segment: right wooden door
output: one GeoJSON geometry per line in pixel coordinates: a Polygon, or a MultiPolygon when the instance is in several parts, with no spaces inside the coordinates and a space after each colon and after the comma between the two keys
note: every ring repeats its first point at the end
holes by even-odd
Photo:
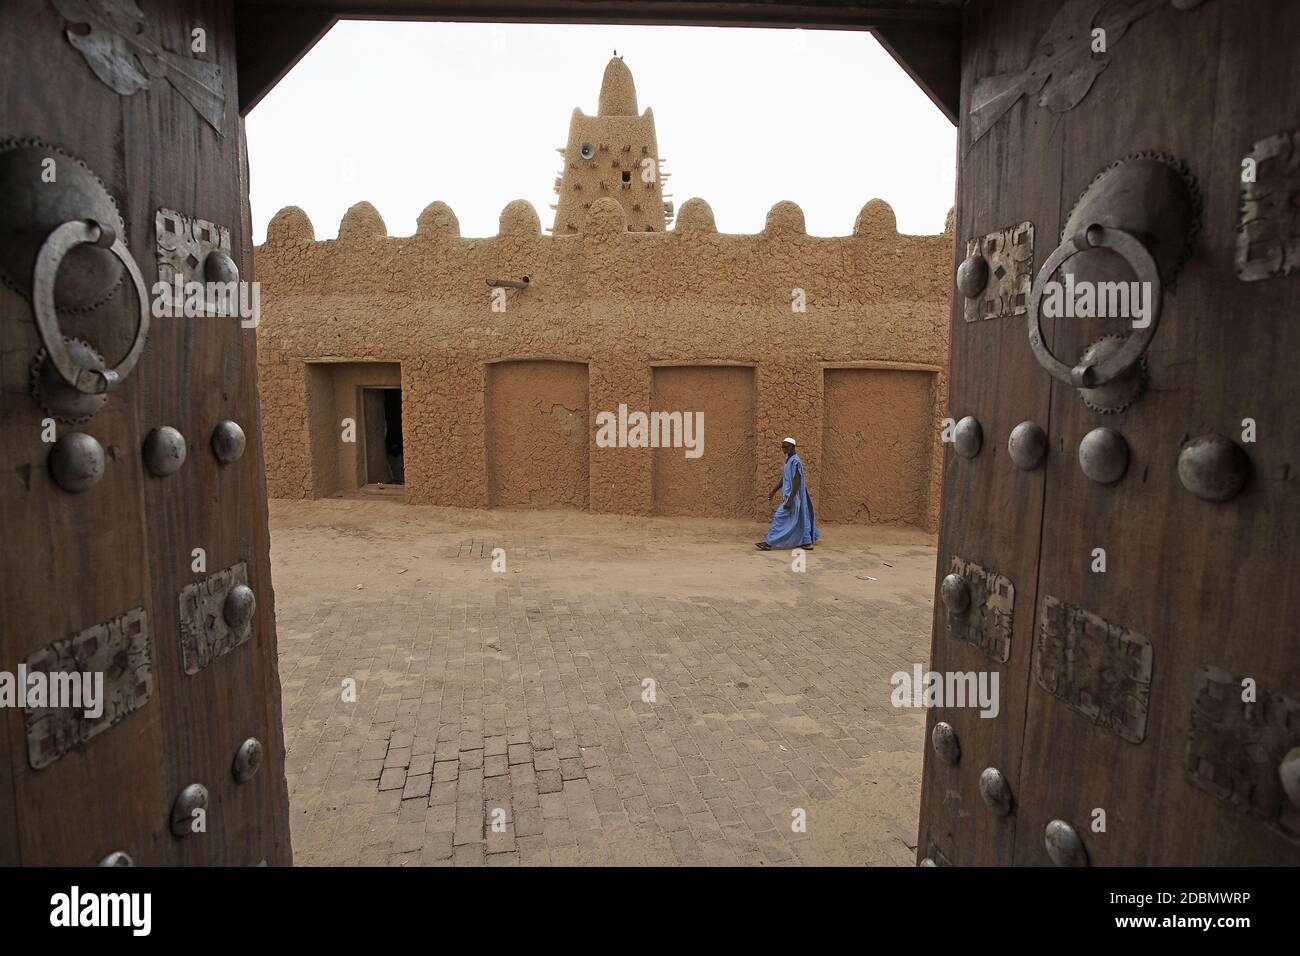
{"type": "Polygon", "coordinates": [[[1300,864],[1300,509],[1296,502],[1300,389],[1300,90],[1293,61],[1300,6],[1240,0],[1008,1],[970,3],[965,19],[948,437],[931,666],[936,673],[998,675],[997,716],[945,700],[929,715],[918,859],[939,865],[1300,864]]]}

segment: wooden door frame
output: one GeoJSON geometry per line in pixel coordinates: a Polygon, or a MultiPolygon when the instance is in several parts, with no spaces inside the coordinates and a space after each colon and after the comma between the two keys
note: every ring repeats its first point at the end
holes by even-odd
{"type": "Polygon", "coordinates": [[[960,94],[961,30],[964,0],[770,0],[760,3],[726,0],[473,0],[426,2],[418,0],[318,0],[290,3],[285,0],[235,0],[239,70],[239,109],[245,116],[340,19],[361,19],[469,22],[599,24],[822,29],[869,32],[953,124],[957,123],[960,94]]]}

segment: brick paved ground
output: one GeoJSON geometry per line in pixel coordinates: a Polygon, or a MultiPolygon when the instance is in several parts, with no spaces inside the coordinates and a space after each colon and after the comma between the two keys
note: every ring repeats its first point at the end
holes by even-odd
{"type": "MultiPolygon", "coordinates": [[[[653,582],[632,588],[570,590],[572,578],[552,580],[550,557],[567,549],[563,536],[529,539],[535,557],[501,576],[489,572],[490,550],[473,559],[480,586],[455,590],[405,578],[381,597],[350,589],[278,601],[277,615],[295,860],[299,865],[832,864],[913,864],[924,719],[920,712],[891,707],[889,676],[927,658],[933,548],[917,544],[817,552],[814,573],[799,577],[793,600],[774,601],[756,589],[724,589],[717,595],[654,594],[653,582]],[[868,582],[883,562],[923,569],[912,592],[881,599],[855,599],[818,586],[818,574],[868,582]],[[356,681],[356,702],[343,700],[347,679],[356,681]]],[[[309,551],[311,535],[338,534],[338,529],[277,528],[273,509],[273,553],[288,535],[309,551]]],[[[468,536],[451,534],[431,560],[466,562],[468,536]]],[[[383,539],[350,529],[354,547],[382,553],[383,539]]],[[[305,571],[277,560],[277,589],[305,571]]],[[[747,574],[790,574],[778,559],[747,574]]]]}

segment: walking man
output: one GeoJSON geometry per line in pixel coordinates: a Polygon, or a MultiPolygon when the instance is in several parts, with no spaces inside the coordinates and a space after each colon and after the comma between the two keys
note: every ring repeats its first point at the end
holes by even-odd
{"type": "Polygon", "coordinates": [[[781,444],[786,459],[781,481],[776,484],[769,495],[769,502],[779,489],[783,492],[783,502],[776,512],[765,540],[755,543],[758,550],[767,551],[777,548],[792,548],[801,547],[810,551],[821,535],[816,527],[813,504],[805,480],[803,463],[796,451],[796,443],[794,437],[786,437],[781,444]]]}

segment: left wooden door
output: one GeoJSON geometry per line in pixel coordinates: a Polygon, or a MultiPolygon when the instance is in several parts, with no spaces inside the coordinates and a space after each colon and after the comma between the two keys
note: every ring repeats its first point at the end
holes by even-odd
{"type": "Polygon", "coordinates": [[[238,107],[232,0],[7,0],[0,40],[0,396],[0,516],[4,545],[0,606],[0,863],[30,865],[134,861],[138,864],[284,865],[291,862],[255,356],[256,309],[244,134],[238,107]]]}

